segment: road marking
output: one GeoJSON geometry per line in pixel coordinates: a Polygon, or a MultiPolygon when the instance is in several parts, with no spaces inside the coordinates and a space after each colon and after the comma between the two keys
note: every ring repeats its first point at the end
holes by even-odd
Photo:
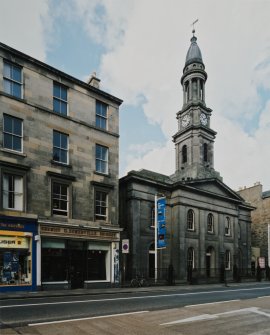
{"type": "Polygon", "coordinates": [[[45,322],[28,324],[28,326],[36,326],[45,325],[62,323],[80,321],[89,320],[106,318],[113,317],[118,317],[130,315],[145,313],[146,313],[150,311],[139,311],[137,312],[133,312],[116,314],[99,316],[82,318],[73,319],[69,319],[56,321],[45,322]]]}
{"type": "Polygon", "coordinates": [[[270,314],[267,313],[259,310],[259,308],[255,307],[249,307],[251,308],[246,308],[219,313],[213,314],[205,314],[199,315],[192,317],[187,318],[173,321],[161,324],[160,325],[160,326],[177,324],[194,322],[199,321],[206,320],[215,319],[221,316],[226,315],[240,313],[248,313],[248,312],[257,314],[265,316],[269,318],[270,318],[270,314]]]}
{"type": "Polygon", "coordinates": [[[200,304],[188,305],[184,306],[187,308],[201,306],[211,305],[216,304],[220,304],[234,302],[240,301],[240,299],[236,299],[234,300],[220,301],[216,302],[204,303],[200,304]]]}
{"type": "Polygon", "coordinates": [[[260,296],[262,297],[257,297],[257,299],[270,298],[270,296],[260,296]]]}
{"type": "Polygon", "coordinates": [[[146,299],[150,299],[148,298],[155,299],[169,297],[174,297],[189,296],[203,294],[207,295],[219,293],[223,293],[244,291],[263,290],[270,289],[269,285],[266,287],[253,288],[233,289],[220,290],[210,291],[204,291],[194,292],[170,294],[152,295],[129,297],[112,298],[98,299],[67,301],[54,302],[38,303],[34,303],[22,305],[23,304],[9,305],[2,305],[1,304],[0,309],[8,308],[21,307],[40,306],[49,305],[71,304],[82,303],[97,302],[116,301],[127,300],[146,299]]]}

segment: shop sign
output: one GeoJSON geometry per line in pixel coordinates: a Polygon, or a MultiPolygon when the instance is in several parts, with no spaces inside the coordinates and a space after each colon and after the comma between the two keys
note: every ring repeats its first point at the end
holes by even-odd
{"type": "Polygon", "coordinates": [[[0,236],[0,248],[19,249],[24,249],[28,248],[28,240],[27,238],[12,236],[0,236]]]}
{"type": "Polygon", "coordinates": [[[118,239],[117,233],[113,232],[103,231],[94,230],[90,230],[78,228],[55,227],[50,226],[41,225],[41,234],[45,235],[56,236],[60,236],[84,238],[96,238],[105,240],[118,239]]]}
{"type": "Polygon", "coordinates": [[[265,257],[259,257],[258,260],[259,265],[261,269],[265,269],[265,257]]]}

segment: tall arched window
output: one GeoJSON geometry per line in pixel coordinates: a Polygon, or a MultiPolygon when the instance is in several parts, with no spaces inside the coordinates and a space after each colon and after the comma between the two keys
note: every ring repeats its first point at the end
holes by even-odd
{"type": "Polygon", "coordinates": [[[194,256],[194,248],[190,247],[189,249],[188,247],[187,254],[187,268],[190,269],[194,269],[195,265],[194,256]]]}
{"type": "Polygon", "coordinates": [[[189,230],[193,230],[195,229],[194,220],[194,214],[193,210],[189,209],[187,213],[187,229],[189,230]]]}
{"type": "Polygon", "coordinates": [[[231,218],[227,217],[225,219],[225,234],[226,236],[230,236],[231,234],[231,226],[230,219],[231,218]]]}
{"type": "Polygon", "coordinates": [[[208,160],[208,145],[209,144],[205,143],[203,145],[203,156],[204,162],[207,162],[208,160]]]}
{"type": "Polygon", "coordinates": [[[226,250],[225,253],[225,268],[226,270],[230,270],[231,268],[231,254],[229,250],[226,250]]]}
{"type": "Polygon", "coordinates": [[[184,145],[182,148],[182,163],[186,163],[187,161],[187,145],[184,145]]]}
{"type": "Polygon", "coordinates": [[[213,233],[214,231],[214,218],[212,214],[210,212],[207,217],[207,229],[208,233],[213,233]]]}

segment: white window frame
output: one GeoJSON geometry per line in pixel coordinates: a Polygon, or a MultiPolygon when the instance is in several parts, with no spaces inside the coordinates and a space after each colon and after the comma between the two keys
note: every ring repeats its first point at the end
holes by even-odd
{"type": "Polygon", "coordinates": [[[23,74],[22,67],[16,64],[6,61],[4,61],[3,68],[3,80],[4,92],[14,97],[22,99],[23,97],[23,74]],[[21,74],[21,81],[18,81],[14,79],[12,75],[5,75],[5,68],[6,66],[10,67],[9,69],[12,73],[12,68],[16,68],[20,70],[21,74]],[[13,87],[15,84],[20,85],[20,96],[18,97],[13,93],[13,87]],[[9,92],[8,93],[5,89],[5,84],[4,84],[6,81],[10,83],[11,85],[11,91],[9,92]]]}
{"type": "Polygon", "coordinates": [[[105,103],[98,100],[96,100],[96,126],[101,129],[107,130],[108,124],[108,105],[105,103]],[[98,109],[98,105],[102,106],[101,107],[102,110],[103,108],[104,106],[106,110],[106,116],[102,115],[98,109]],[[100,126],[100,122],[97,121],[100,120],[104,120],[105,122],[105,127],[100,126]]]}
{"type": "Polygon", "coordinates": [[[69,114],[68,95],[68,88],[64,85],[61,84],[57,82],[53,82],[53,110],[56,114],[66,116],[70,115],[69,114]],[[59,112],[54,109],[54,100],[56,100],[66,105],[66,114],[62,112],[61,113],[61,108],[59,112]],[[54,88],[56,85],[60,87],[60,96],[55,96],[54,93],[54,88]],[[61,97],[61,90],[64,89],[66,90],[67,99],[66,100],[61,97]]]}
{"type": "Polygon", "coordinates": [[[2,192],[3,200],[3,209],[6,209],[18,211],[23,211],[24,209],[24,178],[22,175],[18,175],[13,173],[3,172],[3,188],[2,192]],[[10,207],[10,201],[12,201],[14,205],[10,207]]]}
{"type": "MultiPolygon", "coordinates": [[[[22,153],[23,151],[23,120],[8,114],[3,114],[3,147],[4,149],[22,153]],[[6,117],[12,118],[12,124],[14,119],[15,119],[21,122],[21,136],[13,132],[15,131],[10,132],[6,131],[5,128],[5,118],[8,118],[6,117]],[[20,139],[20,142],[21,150],[16,150],[12,148],[7,148],[9,147],[4,146],[5,138],[5,136],[9,136],[7,135],[12,136],[12,140],[15,137],[20,139]]],[[[12,127],[13,129],[14,127],[14,123],[12,127]]]]}
{"type": "Polygon", "coordinates": [[[65,217],[69,217],[69,207],[70,189],[70,185],[64,182],[62,182],[58,180],[52,180],[51,183],[51,201],[52,215],[57,216],[65,217]],[[55,208],[54,210],[54,200],[56,200],[60,202],[65,202],[66,204],[66,210],[62,210],[61,208],[55,208]],[[60,193],[58,194],[54,193],[54,185],[56,184],[60,186],[60,193]],[[67,192],[66,199],[63,198],[63,195],[61,191],[63,186],[67,188],[67,192]]]}
{"type": "Polygon", "coordinates": [[[104,174],[108,174],[108,164],[109,148],[98,144],[96,144],[96,154],[95,158],[96,166],[96,172],[104,174]],[[97,154],[97,150],[98,146],[101,150],[101,157],[98,157],[97,154]],[[105,166],[104,172],[102,166],[105,166]],[[104,151],[105,153],[104,157],[103,158],[104,151]]]}
{"type": "Polygon", "coordinates": [[[53,161],[59,163],[59,164],[63,164],[68,165],[69,163],[69,135],[58,131],[57,130],[53,130],[53,161]],[[67,156],[66,162],[61,161],[61,156],[60,154],[59,160],[55,160],[54,157],[54,148],[58,149],[56,150],[65,151],[66,153],[66,158],[67,156]],[[60,146],[58,146],[54,145],[54,137],[56,133],[59,134],[60,134],[60,146]],[[66,136],[67,138],[67,146],[66,148],[61,146],[61,136],[66,136]]]}
{"type": "Polygon", "coordinates": [[[96,189],[95,192],[95,220],[98,221],[108,221],[108,192],[102,190],[96,189]],[[105,195],[105,201],[99,197],[97,196],[100,195],[105,195]],[[103,210],[105,209],[105,214],[103,214],[103,210]],[[97,209],[97,208],[99,208],[98,212],[97,209]]]}

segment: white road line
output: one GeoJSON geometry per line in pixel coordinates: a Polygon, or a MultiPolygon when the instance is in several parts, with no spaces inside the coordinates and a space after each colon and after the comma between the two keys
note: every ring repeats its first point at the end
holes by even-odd
{"type": "Polygon", "coordinates": [[[197,304],[184,306],[187,308],[201,306],[211,305],[216,304],[220,304],[234,302],[240,301],[240,299],[237,299],[233,300],[222,301],[214,302],[207,303],[197,304]]]}
{"type": "Polygon", "coordinates": [[[251,308],[246,308],[234,310],[229,311],[220,313],[212,314],[203,314],[192,317],[187,318],[173,321],[161,324],[160,325],[160,326],[177,324],[184,323],[194,322],[198,321],[214,319],[218,318],[220,316],[232,314],[241,313],[246,313],[248,312],[257,314],[265,316],[269,318],[270,318],[270,314],[267,313],[259,310],[259,308],[255,307],[249,307],[251,308]]]}
{"type": "Polygon", "coordinates": [[[270,296],[260,296],[262,297],[257,297],[257,299],[270,298],[270,296]]]}
{"type": "Polygon", "coordinates": [[[23,304],[9,305],[1,305],[0,308],[1,309],[18,307],[41,306],[49,305],[74,304],[78,303],[101,302],[112,301],[131,300],[146,299],[150,298],[153,299],[157,299],[167,297],[174,297],[189,296],[202,294],[209,295],[218,293],[246,291],[261,290],[270,289],[270,285],[269,287],[250,288],[234,289],[221,290],[209,291],[205,291],[193,292],[183,293],[169,294],[142,296],[128,297],[112,298],[100,299],[82,300],[53,302],[39,303],[34,303],[22,305],[23,304]]]}
{"type": "Polygon", "coordinates": [[[148,311],[140,311],[136,312],[124,313],[108,315],[91,317],[81,318],[74,319],[70,319],[55,321],[45,322],[28,324],[28,326],[38,326],[45,325],[62,323],[80,321],[97,319],[114,317],[118,317],[130,315],[145,313],[150,312],[148,311]]]}

